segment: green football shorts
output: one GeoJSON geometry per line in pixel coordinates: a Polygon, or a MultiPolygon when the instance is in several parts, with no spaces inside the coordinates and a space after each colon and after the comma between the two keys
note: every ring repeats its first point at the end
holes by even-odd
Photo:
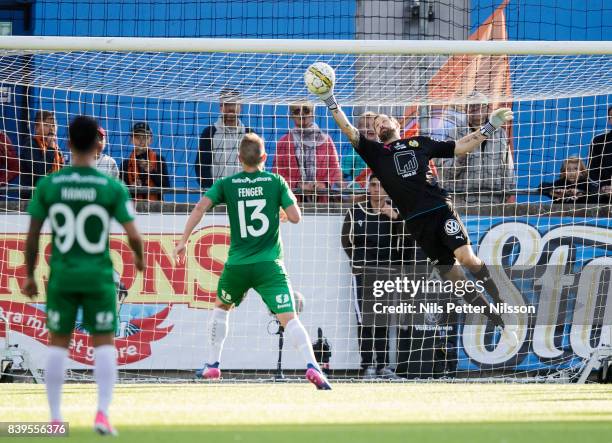
{"type": "Polygon", "coordinates": [[[218,298],[225,304],[234,304],[238,306],[242,301],[248,290],[252,288],[259,293],[269,310],[275,314],[291,312],[295,312],[293,293],[284,265],[281,261],[268,261],[242,265],[226,265],[219,280],[217,294],[218,298]]]}
{"type": "Polygon", "coordinates": [[[114,332],[117,327],[117,300],[115,284],[111,283],[102,285],[95,291],[89,288],[85,291],[73,291],[61,289],[67,287],[57,280],[50,279],[47,290],[47,327],[51,332],[64,335],[71,334],[74,329],[78,308],[83,307],[83,327],[91,334],[97,334],[114,332]]]}

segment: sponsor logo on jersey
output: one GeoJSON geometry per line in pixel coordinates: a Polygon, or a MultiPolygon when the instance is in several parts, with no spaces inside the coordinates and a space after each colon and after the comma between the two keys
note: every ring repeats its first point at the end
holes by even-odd
{"type": "Polygon", "coordinates": [[[58,329],[59,327],[60,317],[60,313],[57,311],[50,309],[47,312],[47,320],[51,329],[58,329]]]}
{"type": "Polygon", "coordinates": [[[272,177],[258,177],[253,179],[249,177],[245,177],[243,178],[233,178],[232,177],[231,182],[235,184],[253,183],[264,182],[268,182],[272,181],[272,177]]]}
{"type": "Polygon", "coordinates": [[[394,154],[394,160],[397,174],[404,178],[416,175],[418,170],[418,162],[415,155],[414,151],[410,150],[408,151],[398,152],[394,154]]]}
{"type": "Polygon", "coordinates": [[[290,298],[289,294],[280,294],[276,296],[277,308],[283,308],[288,307],[292,304],[290,302],[290,298]]]}
{"type": "Polygon", "coordinates": [[[400,150],[407,149],[407,148],[406,144],[399,142],[398,142],[392,147],[396,150],[400,150]]]}
{"type": "Polygon", "coordinates": [[[104,311],[96,313],[96,328],[99,329],[107,329],[112,327],[113,325],[114,316],[112,312],[104,311]]]}
{"type": "Polygon", "coordinates": [[[110,181],[106,178],[93,175],[81,175],[75,172],[70,174],[58,175],[52,177],[51,180],[53,184],[70,182],[83,183],[106,185],[110,181]]]}
{"type": "Polygon", "coordinates": [[[459,233],[461,231],[461,227],[457,220],[453,219],[449,219],[445,222],[444,227],[445,231],[447,235],[452,236],[459,233]]]}
{"type": "Polygon", "coordinates": [[[232,300],[232,296],[226,292],[226,291],[222,289],[222,294],[224,299],[228,301],[230,301],[232,300]]]}

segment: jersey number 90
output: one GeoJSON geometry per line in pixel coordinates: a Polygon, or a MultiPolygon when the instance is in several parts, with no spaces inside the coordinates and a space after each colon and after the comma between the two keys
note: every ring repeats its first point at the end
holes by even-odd
{"type": "Polygon", "coordinates": [[[101,205],[91,204],[84,206],[76,215],[69,206],[63,203],[56,203],[51,206],[49,212],[49,216],[53,231],[55,235],[55,245],[61,253],[66,253],[74,246],[75,242],[87,253],[92,254],[98,254],[104,252],[108,244],[109,214],[101,205]],[[100,231],[100,236],[97,242],[91,242],[87,237],[85,230],[86,222],[93,217],[99,219],[102,227],[100,231]],[[63,217],[63,223],[62,225],[59,216],[63,217]]]}

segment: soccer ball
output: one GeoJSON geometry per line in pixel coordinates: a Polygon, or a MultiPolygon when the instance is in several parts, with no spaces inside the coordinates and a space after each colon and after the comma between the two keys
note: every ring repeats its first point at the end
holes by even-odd
{"type": "Polygon", "coordinates": [[[325,63],[321,62],[317,62],[310,65],[304,74],[304,81],[309,91],[314,94],[323,94],[332,90],[335,82],[335,73],[332,67],[325,63]]]}

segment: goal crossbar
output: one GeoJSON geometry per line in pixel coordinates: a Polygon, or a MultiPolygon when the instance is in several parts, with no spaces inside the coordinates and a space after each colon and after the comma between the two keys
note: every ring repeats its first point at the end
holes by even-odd
{"type": "Polygon", "coordinates": [[[437,40],[325,40],[303,39],[238,39],[216,38],[143,38],[121,37],[61,37],[39,36],[0,36],[0,50],[26,51],[30,50],[45,51],[103,51],[126,52],[197,52],[319,54],[409,54],[413,55],[442,54],[538,55],[598,55],[612,54],[612,41],[509,41],[437,40]]]}

